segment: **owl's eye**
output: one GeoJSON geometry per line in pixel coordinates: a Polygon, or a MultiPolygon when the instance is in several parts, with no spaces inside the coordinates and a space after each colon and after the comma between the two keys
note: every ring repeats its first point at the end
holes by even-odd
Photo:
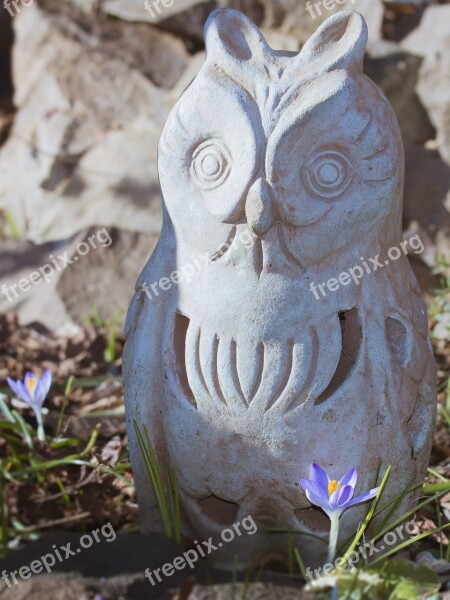
{"type": "Polygon", "coordinates": [[[327,151],[321,153],[313,158],[304,169],[304,175],[305,181],[311,192],[325,198],[330,199],[338,197],[348,188],[352,181],[354,172],[350,163],[346,157],[337,151],[327,151]]]}
{"type": "Polygon", "coordinates": [[[192,156],[191,171],[191,176],[195,184],[200,188],[204,190],[211,190],[220,186],[227,178],[230,172],[231,166],[231,157],[226,147],[221,140],[212,139],[201,143],[195,150],[192,156]]]}

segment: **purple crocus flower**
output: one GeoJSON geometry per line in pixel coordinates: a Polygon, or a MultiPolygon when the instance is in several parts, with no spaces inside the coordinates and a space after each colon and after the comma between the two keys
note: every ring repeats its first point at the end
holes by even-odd
{"type": "Polygon", "coordinates": [[[340,516],[344,510],[352,506],[374,498],[377,494],[380,488],[376,487],[354,498],[355,487],[357,480],[357,472],[354,468],[345,473],[340,480],[331,480],[326,471],[313,462],[310,469],[310,479],[303,478],[299,481],[305,491],[308,499],[311,503],[323,509],[330,519],[336,514],[340,516]]]}
{"type": "Polygon", "coordinates": [[[335,557],[339,531],[339,520],[342,513],[348,508],[352,506],[371,499],[377,495],[380,488],[374,488],[354,498],[354,493],[357,480],[357,472],[354,468],[344,474],[342,478],[338,480],[331,480],[326,471],[317,464],[313,463],[310,468],[310,479],[303,478],[299,481],[304,490],[309,501],[313,504],[320,507],[327,515],[330,519],[331,523],[328,556],[329,563],[333,561],[335,557]]]}
{"type": "Polygon", "coordinates": [[[42,407],[52,383],[52,374],[50,369],[46,369],[43,375],[40,379],[30,372],[27,372],[23,382],[18,380],[16,381],[9,377],[7,379],[8,384],[19,399],[25,402],[32,408],[35,413],[38,425],[38,437],[41,441],[45,439],[42,417],[42,407]]]}
{"type": "Polygon", "coordinates": [[[339,520],[344,510],[362,502],[375,498],[380,488],[374,488],[354,498],[353,497],[358,476],[356,469],[351,469],[339,479],[330,479],[326,471],[313,462],[309,471],[309,479],[300,479],[300,484],[305,491],[309,501],[322,509],[328,516],[331,522],[330,535],[330,539],[328,545],[328,560],[331,564],[336,555],[336,550],[339,534],[339,520]]]}

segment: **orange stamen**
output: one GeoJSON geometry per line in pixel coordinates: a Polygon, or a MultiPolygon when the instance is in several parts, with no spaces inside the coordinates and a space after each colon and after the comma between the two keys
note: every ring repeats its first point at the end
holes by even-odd
{"type": "Polygon", "coordinates": [[[336,491],[340,489],[341,487],[340,481],[332,480],[328,482],[328,493],[329,497],[336,491]]]}
{"type": "Polygon", "coordinates": [[[32,394],[34,390],[37,382],[36,383],[36,379],[33,377],[32,379],[31,377],[27,379],[27,383],[28,391],[32,394]]]}

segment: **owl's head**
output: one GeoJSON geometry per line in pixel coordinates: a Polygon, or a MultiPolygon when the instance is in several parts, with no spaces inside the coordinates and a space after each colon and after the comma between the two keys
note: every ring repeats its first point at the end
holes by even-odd
{"type": "Polygon", "coordinates": [[[363,74],[362,64],[367,40],[367,27],[362,16],[355,12],[340,12],[326,21],[298,54],[272,50],[254,23],[240,12],[226,9],[213,12],[207,22],[205,31],[207,58],[199,74],[181,97],[169,117],[161,139],[159,154],[160,179],[167,210],[179,241],[188,243],[190,251],[211,252],[222,244],[239,225],[247,225],[255,239],[268,239],[276,233],[288,253],[304,265],[312,264],[384,227],[392,231],[391,239],[399,232],[403,178],[403,150],[398,125],[392,109],[380,90],[363,74]]]}

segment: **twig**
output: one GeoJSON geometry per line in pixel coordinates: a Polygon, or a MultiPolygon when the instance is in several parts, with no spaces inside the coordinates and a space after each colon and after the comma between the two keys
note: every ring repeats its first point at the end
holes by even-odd
{"type": "Polygon", "coordinates": [[[26,527],[21,530],[21,532],[26,533],[30,533],[44,529],[50,528],[57,525],[60,525],[79,520],[90,516],[92,514],[89,512],[85,512],[79,514],[68,517],[63,518],[54,520],[41,525],[39,524],[35,526],[30,527],[26,527]]]}

